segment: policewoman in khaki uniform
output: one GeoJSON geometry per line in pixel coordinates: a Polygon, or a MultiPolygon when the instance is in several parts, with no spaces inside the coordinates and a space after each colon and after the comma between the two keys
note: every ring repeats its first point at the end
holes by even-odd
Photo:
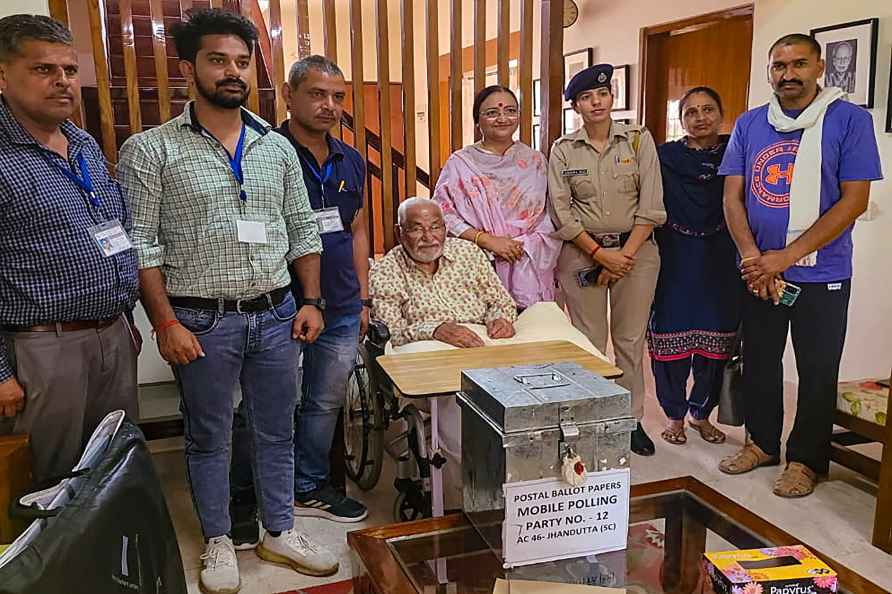
{"type": "Polygon", "coordinates": [[[665,222],[660,168],[654,140],[644,126],[620,124],[611,120],[613,100],[611,88],[612,65],[599,64],[575,74],[565,91],[565,97],[582,118],[585,126],[558,139],[551,149],[548,177],[551,214],[557,230],[554,234],[565,241],[558,262],[557,277],[563,291],[573,324],[588,337],[599,350],[606,352],[608,333],[608,299],[610,306],[609,328],[617,363],[624,373],[618,382],[632,393],[632,412],[639,421],[631,441],[632,451],[640,455],[652,455],[655,447],[640,424],[645,393],[643,355],[646,327],[660,267],[659,253],[652,235],[653,229],[665,222]]]}

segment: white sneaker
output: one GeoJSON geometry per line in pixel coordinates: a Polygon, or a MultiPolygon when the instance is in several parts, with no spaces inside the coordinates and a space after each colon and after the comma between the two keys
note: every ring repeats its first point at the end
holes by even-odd
{"type": "Polygon", "coordinates": [[[334,574],[339,570],[339,564],[334,555],[327,549],[312,542],[307,535],[292,529],[283,532],[277,537],[272,536],[269,532],[265,533],[260,544],[256,549],[257,556],[267,561],[288,566],[300,573],[313,576],[326,576],[334,574]]]}
{"type": "Polygon", "coordinates": [[[234,546],[230,538],[226,535],[210,539],[206,546],[205,552],[201,557],[203,564],[203,568],[200,574],[200,590],[206,594],[234,594],[238,592],[241,586],[234,546]]]}

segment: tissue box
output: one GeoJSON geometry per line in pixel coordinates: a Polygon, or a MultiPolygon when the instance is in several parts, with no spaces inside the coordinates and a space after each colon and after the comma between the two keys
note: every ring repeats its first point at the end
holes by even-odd
{"type": "Polygon", "coordinates": [[[800,545],[784,547],[704,553],[704,562],[706,573],[711,578],[716,594],[824,594],[837,592],[837,576],[835,572],[806,548],[800,545]]]}

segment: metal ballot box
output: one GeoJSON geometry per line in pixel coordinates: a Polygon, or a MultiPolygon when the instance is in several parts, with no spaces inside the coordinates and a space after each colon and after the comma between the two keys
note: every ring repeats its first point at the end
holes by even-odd
{"type": "Polygon", "coordinates": [[[629,468],[630,436],[637,423],[631,415],[630,391],[571,362],[540,365],[464,371],[458,401],[462,411],[462,463],[464,512],[490,547],[499,555],[502,550],[502,523],[505,517],[504,484],[539,479],[560,479],[565,476],[567,461],[575,460],[577,469],[587,472],[629,468]]]}

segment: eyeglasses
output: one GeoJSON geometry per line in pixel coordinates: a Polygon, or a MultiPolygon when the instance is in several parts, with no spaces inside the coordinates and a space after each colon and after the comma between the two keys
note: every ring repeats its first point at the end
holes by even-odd
{"type": "Polygon", "coordinates": [[[438,235],[445,232],[445,226],[441,224],[435,224],[428,228],[416,225],[409,228],[401,228],[406,236],[414,239],[423,237],[427,232],[431,235],[438,235]]]}
{"type": "Polygon", "coordinates": [[[512,107],[508,107],[502,111],[495,108],[487,110],[481,113],[481,117],[490,120],[494,120],[503,117],[507,119],[515,119],[519,117],[519,109],[512,107]]]}

